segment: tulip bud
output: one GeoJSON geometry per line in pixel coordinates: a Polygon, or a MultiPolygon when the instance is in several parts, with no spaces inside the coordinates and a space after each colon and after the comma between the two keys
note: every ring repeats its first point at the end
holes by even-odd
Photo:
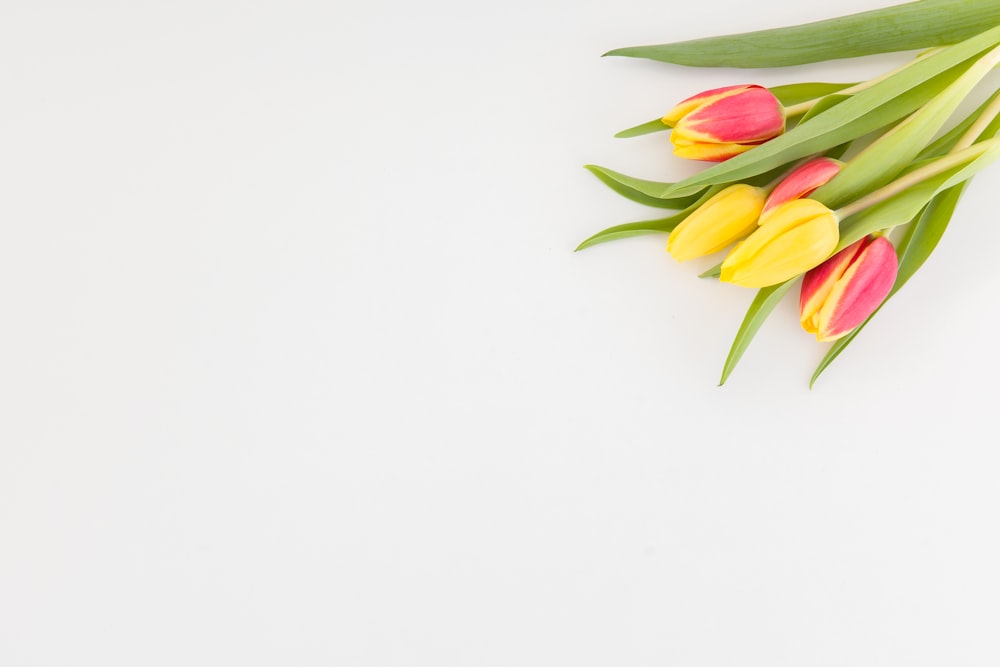
{"type": "Polygon", "coordinates": [[[750,234],[757,226],[757,220],[764,203],[765,193],[763,189],[744,184],[735,184],[724,189],[709,199],[693,212],[672,231],[668,239],[667,250],[677,261],[684,261],[715,253],[750,234]]]}
{"type": "Polygon", "coordinates": [[[796,199],[780,205],[771,211],[765,221],[744,241],[736,245],[721,265],[720,280],[747,287],[759,288],[777,284],[793,278],[818,265],[833,252],[839,239],[838,219],[835,213],[817,201],[809,199],[796,199]]]}
{"type": "Polygon", "coordinates": [[[766,88],[756,85],[740,85],[709,90],[682,101],[662,118],[663,123],[673,128],[671,135],[675,155],[684,158],[718,162],[730,158],[783,133],[785,125],[785,111],[777,98],[766,88]]]}
{"type": "Polygon", "coordinates": [[[886,237],[865,237],[849,246],[807,273],[803,279],[800,295],[800,322],[806,331],[816,335],[818,341],[832,341],[847,334],[865,321],[885,299],[894,285],[898,270],[898,260],[894,247],[886,237]]]}
{"type": "Polygon", "coordinates": [[[778,205],[785,202],[806,197],[814,191],[837,175],[843,166],[843,162],[832,158],[821,157],[806,162],[787,175],[772,191],[765,202],[761,215],[762,222],[765,215],[778,205]]]}

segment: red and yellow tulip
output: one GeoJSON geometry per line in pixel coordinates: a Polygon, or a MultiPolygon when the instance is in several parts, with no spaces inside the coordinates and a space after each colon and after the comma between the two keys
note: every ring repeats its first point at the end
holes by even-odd
{"type": "Polygon", "coordinates": [[[847,334],[865,321],[885,299],[894,285],[898,270],[898,260],[893,244],[883,236],[864,238],[852,244],[806,274],[803,280],[800,295],[800,321],[806,331],[815,335],[819,341],[832,341],[847,334]]]}
{"type": "Polygon", "coordinates": [[[684,158],[717,162],[733,157],[783,133],[785,126],[785,112],[779,101],[768,89],[758,85],[737,85],[706,91],[682,101],[662,118],[663,123],[673,128],[671,138],[675,155],[684,158]]]}
{"type": "Polygon", "coordinates": [[[806,197],[818,188],[826,183],[839,173],[844,164],[839,160],[827,157],[820,157],[811,160],[794,169],[772,190],[765,202],[761,215],[761,219],[777,206],[785,202],[806,197]]]}

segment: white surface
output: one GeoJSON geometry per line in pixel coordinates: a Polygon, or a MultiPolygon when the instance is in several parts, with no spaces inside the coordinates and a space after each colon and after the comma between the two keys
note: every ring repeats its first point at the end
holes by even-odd
{"type": "Polygon", "coordinates": [[[726,387],[714,386],[751,292],[702,280],[664,254],[662,238],[631,239],[573,254],[575,243],[602,227],[658,214],[614,195],[580,167],[590,162],[665,181],[690,170],[666,155],[665,136],[614,141],[614,131],[654,117],[681,97],[718,84],[867,78],[902,61],[890,56],[770,72],[703,71],[598,55],[610,48],[795,23],[891,3],[844,0],[834,9],[788,3],[508,2],[227,2],[7,2],[0,10],[0,184],[0,664],[5,667],[266,665],[407,666],[687,666],[996,665],[1000,607],[995,373],[999,168],[978,178],[931,262],[809,392],[806,381],[824,350],[799,330],[791,299],[769,321],[726,387]]]}

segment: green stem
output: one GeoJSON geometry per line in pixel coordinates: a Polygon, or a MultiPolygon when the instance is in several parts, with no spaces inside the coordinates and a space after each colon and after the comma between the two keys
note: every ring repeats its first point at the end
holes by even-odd
{"type": "MultiPolygon", "coordinates": [[[[937,47],[923,52],[914,59],[891,71],[837,92],[836,95],[852,95],[862,91],[908,68],[921,59],[927,56],[942,50],[942,47],[937,47]]],[[[805,114],[813,108],[818,102],[826,96],[822,96],[808,101],[786,107],[785,110],[786,117],[794,117],[805,114]]]]}
{"type": "Polygon", "coordinates": [[[997,95],[988,105],[976,120],[955,144],[949,153],[954,153],[965,149],[973,145],[979,137],[996,117],[1000,112],[1000,95],[997,95]]]}
{"type": "Polygon", "coordinates": [[[906,174],[877,190],[835,211],[838,219],[843,220],[892,197],[907,189],[924,181],[970,161],[995,146],[1000,145],[1000,138],[994,138],[977,143],[963,149],[952,152],[924,166],[906,174]]]}

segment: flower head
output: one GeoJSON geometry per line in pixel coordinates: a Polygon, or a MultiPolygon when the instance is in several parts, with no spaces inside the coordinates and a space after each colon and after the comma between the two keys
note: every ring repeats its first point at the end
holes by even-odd
{"type": "Polygon", "coordinates": [[[783,133],[785,126],[784,108],[768,89],[758,85],[740,85],[709,90],[684,100],[668,112],[662,119],[663,123],[673,128],[671,135],[675,155],[685,158],[709,161],[723,161],[783,133]]]}
{"type": "Polygon", "coordinates": [[[778,205],[747,239],[736,245],[721,265],[720,280],[747,287],[760,288],[784,282],[818,265],[833,252],[839,239],[838,219],[835,213],[819,202],[811,199],[797,199],[778,205]]]}
{"type": "Polygon", "coordinates": [[[886,237],[865,237],[845,248],[806,274],[803,280],[800,295],[800,321],[806,331],[815,335],[819,341],[832,341],[847,334],[865,321],[885,299],[894,285],[898,270],[898,260],[894,247],[886,237]]]}
{"type": "Polygon", "coordinates": [[[829,181],[840,172],[844,163],[838,160],[827,157],[819,157],[806,162],[792,171],[772,190],[765,203],[761,215],[761,219],[777,206],[785,202],[806,197],[818,188],[829,181]]]}
{"type": "Polygon", "coordinates": [[[667,251],[679,262],[715,253],[750,234],[757,226],[757,219],[764,204],[765,194],[763,189],[744,184],[734,184],[724,189],[709,199],[692,213],[673,230],[668,238],[667,251]]]}

